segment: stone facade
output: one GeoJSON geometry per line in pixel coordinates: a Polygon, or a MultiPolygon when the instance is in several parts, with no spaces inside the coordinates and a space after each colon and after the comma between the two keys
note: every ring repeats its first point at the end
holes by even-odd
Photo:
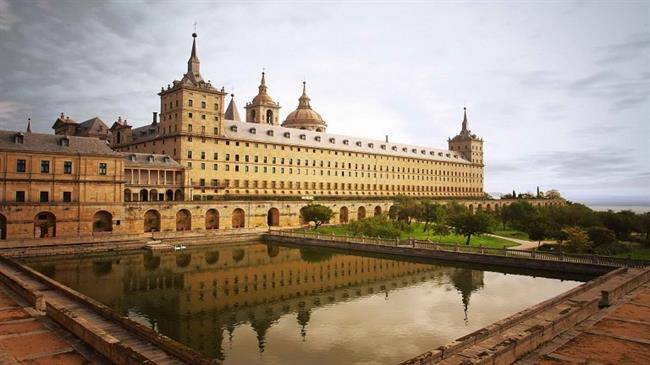
{"type": "MultiPolygon", "coordinates": [[[[98,117],[79,124],[62,113],[53,124],[55,135],[21,132],[0,131],[0,203],[0,230],[2,239],[39,240],[87,237],[93,241],[102,236],[150,236],[152,232],[206,232],[215,230],[300,225],[299,209],[313,199],[335,210],[334,222],[341,223],[388,211],[391,197],[402,195],[440,200],[453,199],[461,201],[471,209],[496,209],[509,202],[485,200],[483,188],[483,141],[469,131],[466,111],[460,133],[448,141],[448,149],[432,148],[325,133],[326,123],[312,107],[304,84],[298,107],[280,124],[280,107],[269,95],[264,73],[256,97],[246,105],[246,122],[241,122],[233,97],[224,112],[225,90],[216,88],[201,76],[195,36],[184,76],[160,91],[160,112],[154,112],[151,124],[136,128],[120,117],[109,129],[98,117]]],[[[537,204],[555,204],[548,200],[537,204]]]]}
{"type": "Polygon", "coordinates": [[[325,133],[327,125],[312,107],[304,85],[297,109],[288,114],[282,125],[278,125],[280,106],[269,96],[267,82],[263,73],[258,95],[246,105],[245,122],[241,122],[233,99],[224,114],[224,93],[203,80],[199,68],[195,37],[186,75],[179,81],[175,81],[160,92],[160,121],[155,120],[149,125],[133,129],[125,121],[119,120],[112,127],[112,145],[117,151],[162,154],[169,155],[187,169],[189,181],[194,199],[213,199],[224,195],[269,197],[276,196],[291,196],[362,197],[403,195],[434,198],[455,197],[483,197],[483,141],[468,131],[466,113],[460,134],[449,141],[447,149],[439,149],[325,133]]]}

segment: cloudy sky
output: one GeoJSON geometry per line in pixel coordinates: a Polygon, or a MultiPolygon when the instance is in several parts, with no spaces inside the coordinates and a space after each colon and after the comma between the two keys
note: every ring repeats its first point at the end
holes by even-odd
{"type": "Polygon", "coordinates": [[[36,131],[47,132],[61,111],[80,122],[97,115],[110,125],[120,115],[136,126],[151,122],[151,113],[159,109],[158,90],[185,73],[194,21],[198,23],[198,53],[204,78],[235,93],[240,108],[256,94],[261,70],[266,68],[270,95],[283,106],[283,117],[296,107],[302,80],[306,79],[313,107],[327,120],[330,132],[383,139],[387,133],[392,141],[446,148],[446,139],[459,131],[463,106],[467,106],[471,130],[485,139],[486,192],[533,191],[538,184],[543,190],[557,188],[572,200],[650,201],[650,3],[646,1],[617,1],[437,2],[260,2],[164,2],[163,6],[137,1],[0,1],[0,129],[23,129],[30,116],[36,131]]]}

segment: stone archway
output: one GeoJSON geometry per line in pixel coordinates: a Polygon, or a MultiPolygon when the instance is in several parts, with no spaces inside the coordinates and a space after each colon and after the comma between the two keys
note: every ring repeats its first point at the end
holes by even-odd
{"type": "Polygon", "coordinates": [[[132,193],[130,189],[125,189],[124,192],[124,202],[130,202],[132,199],[132,193]]]}
{"type": "Polygon", "coordinates": [[[149,193],[149,200],[152,201],[158,201],[158,191],[155,189],[151,189],[149,193]]]}
{"type": "Polygon", "coordinates": [[[56,237],[56,217],[53,213],[49,212],[42,212],[35,215],[34,226],[34,238],[45,238],[56,237]]]}
{"type": "Polygon", "coordinates": [[[151,209],[147,211],[144,216],[144,232],[156,232],[160,231],[161,225],[161,217],[160,213],[156,210],[151,209]]]}
{"type": "Polygon", "coordinates": [[[5,240],[7,237],[7,221],[5,216],[1,214],[0,215],[0,238],[1,240],[5,240]]]}
{"type": "Polygon", "coordinates": [[[270,208],[267,214],[267,225],[270,226],[279,226],[280,224],[280,213],[278,209],[276,208],[270,208]]]}
{"type": "Polygon", "coordinates": [[[181,189],[177,189],[174,194],[174,200],[177,201],[181,201],[185,198],[183,196],[183,191],[181,189]]]}
{"type": "Polygon", "coordinates": [[[374,215],[377,216],[382,214],[382,210],[381,206],[376,206],[374,209],[374,215]]]}
{"type": "Polygon", "coordinates": [[[165,193],[165,200],[168,201],[173,201],[174,199],[174,191],[170,189],[167,189],[165,193]]]}
{"type": "Polygon", "coordinates": [[[92,228],[93,232],[111,232],[113,229],[113,217],[111,213],[107,211],[102,210],[95,213],[93,217],[93,221],[92,228]]]}
{"type": "Polygon", "coordinates": [[[215,209],[210,209],[206,212],[205,219],[205,227],[207,230],[211,230],[218,229],[219,227],[219,214],[217,210],[215,209]]]}
{"type": "Polygon", "coordinates": [[[176,214],[176,230],[179,231],[186,231],[191,230],[191,213],[186,209],[180,209],[176,214]]]}
{"type": "Polygon", "coordinates": [[[232,228],[244,228],[245,226],[245,214],[244,210],[240,208],[237,208],[233,211],[232,216],[232,228]]]}
{"type": "Polygon", "coordinates": [[[365,218],[366,216],[366,209],[364,206],[360,206],[357,211],[357,220],[360,220],[365,218]]]}
{"type": "Polygon", "coordinates": [[[349,219],[349,212],[348,208],[344,206],[345,207],[341,207],[339,213],[339,222],[343,224],[348,223],[349,219]]]}

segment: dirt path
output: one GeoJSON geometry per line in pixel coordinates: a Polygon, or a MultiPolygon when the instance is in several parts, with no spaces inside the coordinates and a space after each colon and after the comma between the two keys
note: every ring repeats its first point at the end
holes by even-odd
{"type": "MultiPolygon", "coordinates": [[[[502,236],[492,234],[488,234],[486,235],[498,238],[499,238],[513,242],[514,242],[520,245],[518,246],[514,246],[508,248],[514,249],[523,250],[531,250],[538,247],[538,242],[519,239],[502,236]]],[[[544,243],[548,243],[550,242],[544,241],[541,242],[544,243]]]]}

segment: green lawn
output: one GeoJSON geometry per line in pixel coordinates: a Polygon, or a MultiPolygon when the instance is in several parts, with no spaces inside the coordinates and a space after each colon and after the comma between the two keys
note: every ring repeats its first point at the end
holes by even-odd
{"type": "Polygon", "coordinates": [[[650,260],[650,248],[648,247],[637,247],[639,248],[635,248],[628,252],[615,255],[618,257],[620,257],[627,258],[629,254],[633,259],[641,259],[650,260]]]}
{"type": "MultiPolygon", "coordinates": [[[[409,233],[402,233],[401,239],[406,239],[411,238],[421,240],[426,240],[428,237],[431,241],[451,244],[465,244],[467,237],[451,234],[444,236],[438,236],[431,233],[422,231],[423,224],[417,223],[412,223],[414,230],[409,233]]],[[[472,236],[470,243],[473,246],[479,246],[481,245],[485,247],[496,248],[508,247],[517,245],[516,243],[499,238],[485,235],[480,235],[478,236],[472,236]]],[[[321,227],[314,231],[325,234],[345,235],[349,232],[346,226],[342,225],[343,226],[334,226],[321,227]]]]}
{"type": "Polygon", "coordinates": [[[495,230],[493,233],[500,236],[518,239],[529,240],[529,238],[527,233],[515,230],[495,230]]]}

